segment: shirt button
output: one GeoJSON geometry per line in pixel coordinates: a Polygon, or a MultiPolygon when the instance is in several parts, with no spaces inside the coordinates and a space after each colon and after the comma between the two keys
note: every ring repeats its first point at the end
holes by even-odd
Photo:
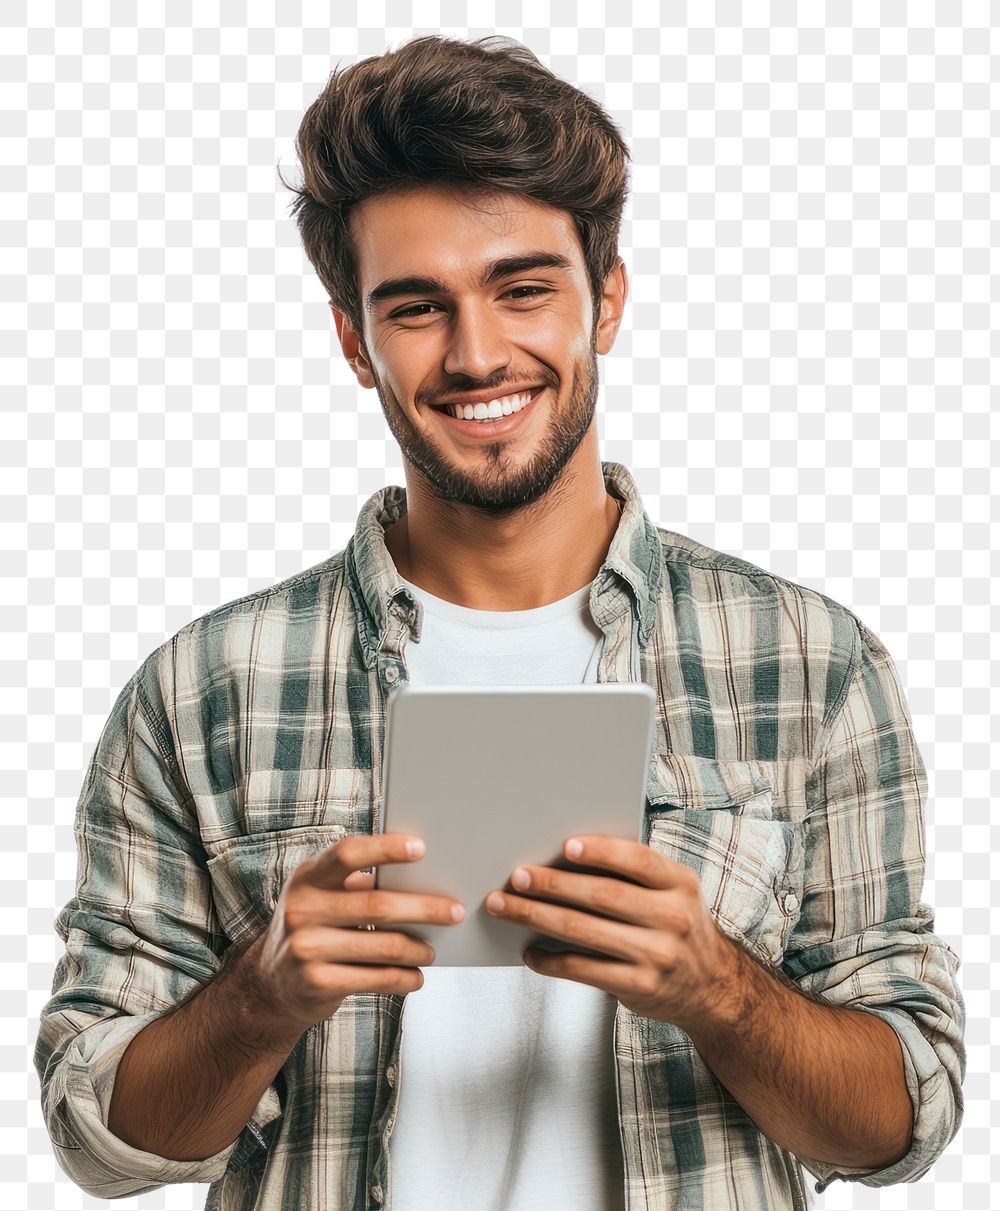
{"type": "Polygon", "coordinates": [[[383,1200],[383,1192],[380,1184],[377,1183],[371,1187],[370,1192],[372,1199],[377,1203],[381,1204],[383,1200]]]}
{"type": "Polygon", "coordinates": [[[386,668],[384,676],[386,681],[391,684],[396,681],[398,677],[398,671],[393,665],[386,668]]]}
{"type": "Polygon", "coordinates": [[[386,1070],[386,1079],[390,1087],[394,1087],[396,1070],[394,1065],[389,1065],[386,1070]]]}
{"type": "Polygon", "coordinates": [[[798,901],[797,897],[794,893],[788,892],[784,898],[784,907],[785,911],[791,913],[798,907],[798,901]]]}

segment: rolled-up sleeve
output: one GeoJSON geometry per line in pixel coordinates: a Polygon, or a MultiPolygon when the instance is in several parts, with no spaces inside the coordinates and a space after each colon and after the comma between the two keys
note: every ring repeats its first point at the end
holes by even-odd
{"type": "MultiPolygon", "coordinates": [[[[205,858],[188,805],[178,789],[176,761],[163,720],[156,665],[161,649],[148,659],[119,694],[91,760],[77,805],[74,828],[78,861],[75,894],[55,918],[55,928],[67,946],[56,967],[51,996],[42,1009],[33,1059],[40,1083],[42,1113],[59,1164],[72,1181],[93,1197],[112,1198],[144,1193],[170,1182],[213,1182],[223,1174],[240,1138],[211,1158],[176,1161],[133,1148],[107,1129],[117,1064],[135,1035],[212,980],[221,968],[227,942],[215,916],[205,858]]],[[[262,1127],[282,1113],[274,1083],[267,1088],[245,1129],[259,1138],[262,1127]]]]}
{"type": "Polygon", "coordinates": [[[801,915],[789,939],[781,970],[805,992],[825,1002],[870,1013],[889,1023],[899,1041],[914,1118],[909,1151],[894,1164],[880,1169],[857,1168],[798,1157],[802,1165],[819,1180],[814,1189],[820,1193],[837,1178],[875,1187],[916,1181],[925,1175],[957,1133],[964,1113],[962,1086],[966,1069],[964,1000],[956,978],[961,959],[935,934],[933,908],[920,899],[925,875],[925,834],[926,770],[913,736],[911,719],[895,666],[879,639],[851,614],[857,633],[853,659],[807,778],[804,830],[804,879],[801,915]]]}

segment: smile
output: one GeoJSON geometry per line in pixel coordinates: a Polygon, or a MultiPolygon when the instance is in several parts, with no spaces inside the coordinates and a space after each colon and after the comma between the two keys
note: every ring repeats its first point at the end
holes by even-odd
{"type": "Polygon", "coordinates": [[[440,405],[432,410],[442,416],[449,425],[459,432],[492,437],[501,436],[519,427],[525,414],[532,411],[532,404],[546,388],[539,386],[530,391],[497,398],[488,403],[440,405]]]}
{"type": "Polygon", "coordinates": [[[503,437],[521,427],[527,414],[534,411],[532,406],[545,389],[543,385],[512,395],[499,396],[487,403],[457,403],[441,404],[433,409],[457,435],[479,437],[503,437]]]}
{"type": "Polygon", "coordinates": [[[479,421],[494,420],[518,411],[527,406],[541,391],[543,387],[536,387],[523,392],[500,397],[488,402],[442,405],[438,408],[456,419],[474,420],[479,421]]]}

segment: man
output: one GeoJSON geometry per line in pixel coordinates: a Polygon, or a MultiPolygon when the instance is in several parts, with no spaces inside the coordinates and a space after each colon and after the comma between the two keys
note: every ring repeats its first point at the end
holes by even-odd
{"type": "Polygon", "coordinates": [[[962,1116],[964,1010],[954,953],[936,935],[922,891],[925,774],[894,665],[875,635],[840,604],[650,522],[626,468],[600,460],[596,433],[597,355],[612,351],[629,287],[617,246],[627,152],[604,111],[516,47],[425,38],[336,75],[303,120],[298,144],[306,181],[297,202],[305,247],[328,289],[340,347],[363,388],[374,387],[404,457],[407,488],[383,488],[365,504],[348,547],[316,567],[197,619],[150,656],[121,693],[98,744],[78,806],[78,892],[56,921],[66,944],[35,1051],[47,1123],[61,1165],[89,1193],[110,1198],[178,1181],[211,1181],[208,1207],[789,1208],[811,1205],[802,1172],[881,1186],[922,1177],[955,1134],[962,1116]],[[581,860],[605,876],[533,867],[501,889],[498,915],[599,951],[608,958],[526,952],[524,968],[442,969],[406,926],[482,910],[435,895],[372,892],[371,867],[420,858],[380,825],[385,699],[405,680],[420,684],[563,684],[646,680],[659,696],[644,843],[583,835],[581,860]]]}

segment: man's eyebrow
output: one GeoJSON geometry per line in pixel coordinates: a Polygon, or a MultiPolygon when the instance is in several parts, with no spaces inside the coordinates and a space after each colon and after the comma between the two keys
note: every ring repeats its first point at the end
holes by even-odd
{"type": "MultiPolygon", "coordinates": [[[[571,271],[573,267],[571,261],[561,254],[539,250],[501,258],[485,266],[479,277],[477,284],[482,287],[507,276],[536,269],[544,268],[571,271]]],[[[369,314],[377,304],[397,296],[427,293],[447,293],[447,286],[437,278],[422,276],[408,276],[384,280],[368,294],[365,302],[366,310],[369,314]]]]}

